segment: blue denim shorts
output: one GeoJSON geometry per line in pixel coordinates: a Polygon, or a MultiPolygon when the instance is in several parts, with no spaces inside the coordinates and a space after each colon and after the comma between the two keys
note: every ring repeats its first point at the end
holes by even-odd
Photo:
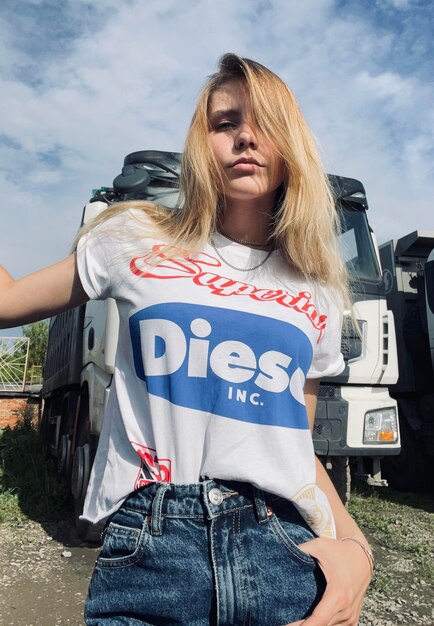
{"type": "Polygon", "coordinates": [[[181,624],[199,626],[213,624],[223,625],[280,626],[303,618],[311,613],[324,592],[325,582],[322,572],[314,559],[297,546],[315,537],[312,531],[293,505],[286,500],[263,492],[246,483],[210,480],[198,484],[182,485],[153,483],[130,495],[121,507],[109,520],[103,533],[104,541],[90,584],[85,610],[86,626],[155,625],[181,624]]]}

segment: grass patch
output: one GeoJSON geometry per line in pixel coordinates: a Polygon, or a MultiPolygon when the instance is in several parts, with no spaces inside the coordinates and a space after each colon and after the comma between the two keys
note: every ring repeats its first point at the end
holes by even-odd
{"type": "MultiPolygon", "coordinates": [[[[365,529],[378,546],[377,554],[380,558],[382,547],[395,552],[397,556],[403,558],[410,567],[414,567],[418,578],[429,584],[434,584],[434,569],[433,548],[434,526],[434,497],[429,495],[403,493],[397,492],[389,488],[380,490],[358,489],[351,493],[349,510],[360,526],[365,529]]],[[[379,562],[375,582],[383,591],[387,591],[393,578],[390,577],[391,572],[379,562]]]]}
{"type": "Polygon", "coordinates": [[[47,458],[46,454],[37,430],[32,423],[33,412],[24,409],[18,422],[14,428],[6,428],[0,431],[0,522],[15,520],[21,521],[27,518],[55,520],[64,518],[70,510],[70,497],[64,481],[60,480],[55,466],[52,460],[47,458]]]}

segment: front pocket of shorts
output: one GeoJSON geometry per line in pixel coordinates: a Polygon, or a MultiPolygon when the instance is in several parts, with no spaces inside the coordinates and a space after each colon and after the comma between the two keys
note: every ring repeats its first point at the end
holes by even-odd
{"type": "Polygon", "coordinates": [[[132,565],[141,559],[145,553],[146,547],[150,537],[147,520],[142,523],[141,528],[133,528],[121,525],[112,521],[109,525],[105,532],[103,548],[98,558],[96,566],[101,568],[110,567],[126,567],[132,565]]]}
{"type": "MultiPolygon", "coordinates": [[[[284,522],[282,523],[274,513],[269,518],[268,524],[272,532],[277,538],[295,558],[307,565],[316,566],[316,561],[312,556],[300,549],[296,542],[291,537],[284,527],[284,522]]],[[[300,533],[303,529],[298,528],[297,531],[298,539],[300,539],[300,544],[313,539],[314,535],[305,530],[305,537],[301,540],[300,533]]]]}

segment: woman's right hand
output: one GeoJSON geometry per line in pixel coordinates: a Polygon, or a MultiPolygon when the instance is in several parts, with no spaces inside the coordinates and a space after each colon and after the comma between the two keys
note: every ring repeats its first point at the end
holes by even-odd
{"type": "Polygon", "coordinates": [[[317,538],[298,546],[303,550],[307,552],[316,559],[323,572],[327,585],[323,596],[311,615],[300,621],[294,622],[286,626],[357,626],[365,593],[371,579],[372,574],[369,560],[360,547],[354,541],[342,541],[326,538],[317,538]]]}
{"type": "Polygon", "coordinates": [[[18,280],[14,280],[4,268],[0,266],[0,328],[6,328],[13,327],[44,319],[84,303],[89,299],[81,284],[76,263],[76,256],[73,254],[62,261],[26,276],[18,280]]]}

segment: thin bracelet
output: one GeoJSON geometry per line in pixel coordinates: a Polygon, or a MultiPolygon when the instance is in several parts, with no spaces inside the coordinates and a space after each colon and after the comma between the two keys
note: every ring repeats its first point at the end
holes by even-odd
{"type": "Polygon", "coordinates": [[[340,541],[344,541],[349,540],[354,542],[360,546],[364,552],[368,559],[370,565],[371,575],[373,574],[375,563],[374,557],[372,551],[361,541],[354,537],[344,537],[340,539],[340,541]]]}

